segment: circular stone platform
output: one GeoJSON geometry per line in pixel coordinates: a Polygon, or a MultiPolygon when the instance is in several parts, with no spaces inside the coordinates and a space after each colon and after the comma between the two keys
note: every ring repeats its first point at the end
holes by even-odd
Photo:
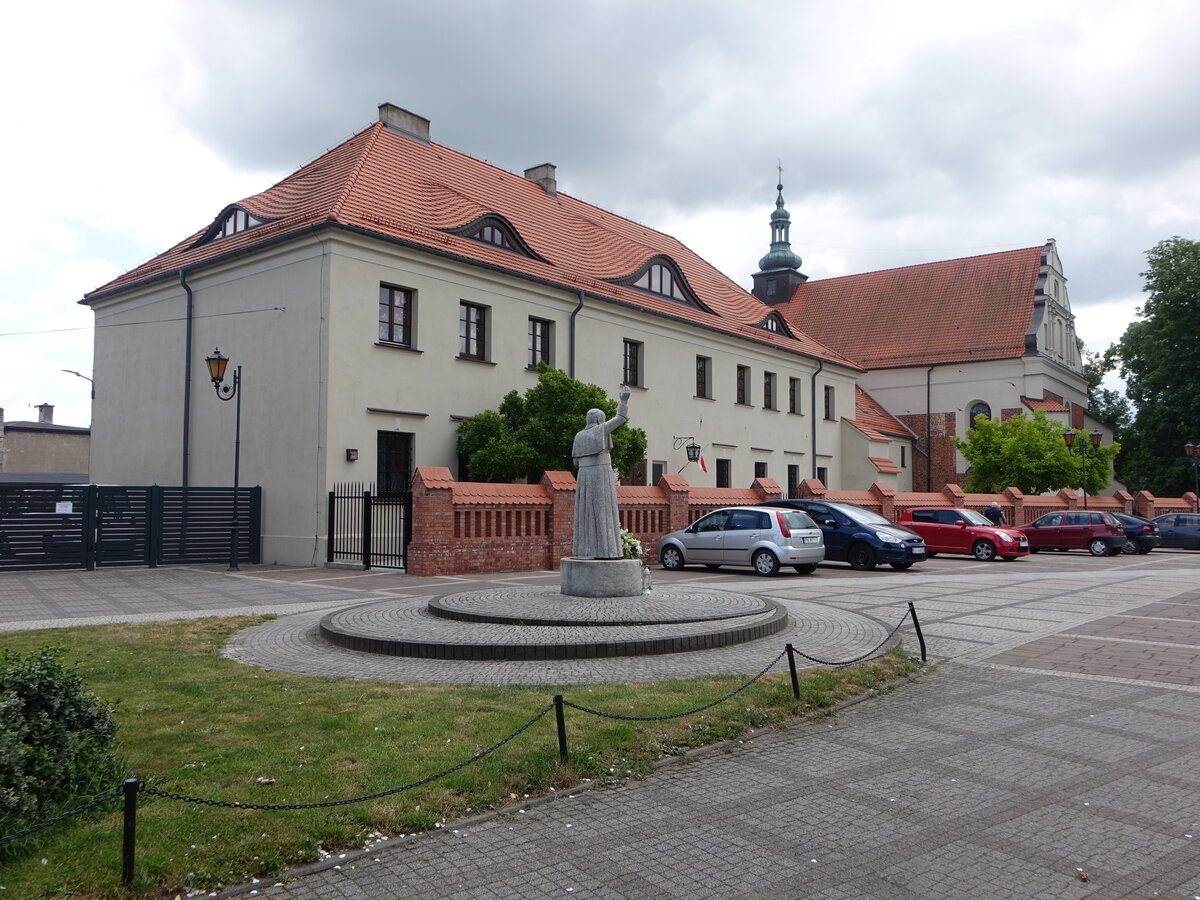
{"type": "Polygon", "coordinates": [[[453,594],[434,599],[422,608],[402,599],[377,601],[329,613],[319,624],[320,637],[337,647],[370,653],[426,659],[494,661],[575,660],[680,653],[717,648],[759,639],[779,632],[789,624],[787,610],[775,601],[751,595],[692,588],[688,590],[657,589],[652,595],[616,598],[585,598],[563,595],[553,588],[519,587],[453,594]]]}

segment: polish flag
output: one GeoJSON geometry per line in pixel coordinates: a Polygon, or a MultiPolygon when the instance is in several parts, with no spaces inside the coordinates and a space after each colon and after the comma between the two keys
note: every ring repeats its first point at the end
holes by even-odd
{"type": "Polygon", "coordinates": [[[701,454],[698,460],[698,465],[701,471],[706,473],[708,472],[708,468],[704,459],[703,455],[701,454]]]}

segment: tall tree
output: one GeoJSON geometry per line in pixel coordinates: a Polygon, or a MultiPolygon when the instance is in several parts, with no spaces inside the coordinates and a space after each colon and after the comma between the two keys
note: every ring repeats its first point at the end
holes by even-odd
{"type": "MultiPolygon", "coordinates": [[[[1027,494],[1040,494],[1066,487],[1081,488],[1086,473],[1087,493],[1097,495],[1109,484],[1112,461],[1121,446],[1115,443],[1100,447],[1095,455],[1084,459],[1069,451],[1063,438],[1066,429],[1061,424],[1048,420],[1043,410],[1036,410],[1031,417],[1020,415],[1000,421],[979,414],[965,439],[955,439],[956,446],[971,465],[965,489],[974,492],[995,492],[1011,486],[1027,494]]],[[[1076,440],[1087,441],[1087,435],[1081,433],[1076,440]]]]}
{"type": "Polygon", "coordinates": [[[1088,411],[1090,415],[1110,428],[1116,441],[1123,442],[1125,430],[1132,424],[1132,408],[1127,398],[1121,392],[1102,387],[1103,378],[1115,367],[1111,348],[1106,353],[1088,352],[1082,339],[1076,338],[1088,390],[1088,411]]]}
{"type": "Polygon", "coordinates": [[[1191,488],[1192,477],[1184,458],[1183,444],[1200,439],[1200,243],[1176,236],[1160,242],[1146,254],[1150,268],[1142,273],[1148,298],[1138,312],[1142,318],[1130,324],[1110,353],[1127,385],[1127,395],[1138,411],[1125,436],[1127,450],[1122,459],[1122,475],[1130,489],[1146,489],[1159,496],[1176,496],[1191,488]]]}
{"type": "MultiPolygon", "coordinates": [[[[544,471],[570,470],[572,466],[571,452],[575,434],[585,426],[587,410],[598,407],[610,418],[616,411],[616,403],[598,386],[580,382],[542,362],[538,368],[538,384],[521,395],[514,389],[505,396],[498,410],[488,410],[460,423],[458,430],[458,453],[467,458],[467,474],[473,481],[510,482],[523,478],[536,482],[544,471]]],[[[646,438],[644,430],[627,424],[613,432],[612,462],[623,478],[645,459],[646,438]]]]}

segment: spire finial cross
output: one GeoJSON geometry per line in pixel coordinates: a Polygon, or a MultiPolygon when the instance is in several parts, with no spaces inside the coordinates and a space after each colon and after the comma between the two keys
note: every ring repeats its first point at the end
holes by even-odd
{"type": "Polygon", "coordinates": [[[782,174],[783,170],[781,160],[777,161],[778,181],[778,190],[782,190],[782,174]]]}

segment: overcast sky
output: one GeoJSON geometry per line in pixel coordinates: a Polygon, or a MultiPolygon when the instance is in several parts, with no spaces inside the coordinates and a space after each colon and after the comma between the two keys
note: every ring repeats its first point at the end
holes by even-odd
{"type": "Polygon", "coordinates": [[[1057,238],[1080,336],[1096,351],[1118,339],[1140,304],[1145,250],[1173,234],[1200,240],[1200,4],[1192,0],[988,2],[793,2],[608,0],[452,2],[276,0],[22,4],[7,11],[3,75],[5,214],[0,220],[0,404],[8,421],[36,419],[35,404],[52,403],[59,424],[89,424],[88,384],[61,369],[91,374],[92,314],[76,300],[210,222],[225,205],[256,193],[372,122],[385,100],[429,118],[433,139],[515,172],[547,161],[557,165],[560,190],[675,235],[745,287],[768,245],[777,161],[781,161],[793,244],[809,277],[819,278],[1029,246],[1057,238]]]}

